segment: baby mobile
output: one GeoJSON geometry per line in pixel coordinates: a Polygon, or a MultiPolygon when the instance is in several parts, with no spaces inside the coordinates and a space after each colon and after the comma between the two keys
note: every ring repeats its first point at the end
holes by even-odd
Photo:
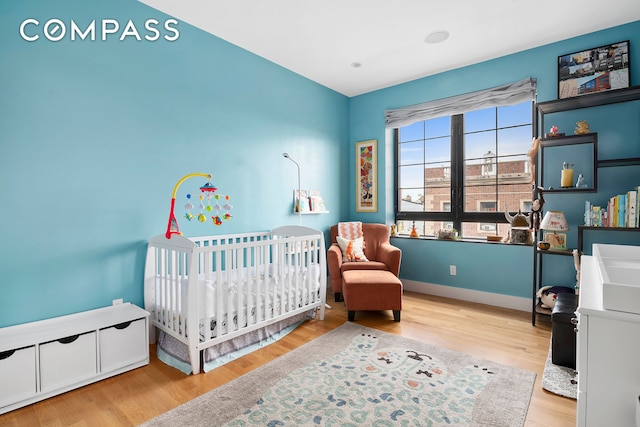
{"type": "Polygon", "coordinates": [[[204,177],[208,179],[206,183],[200,187],[200,194],[198,195],[199,205],[199,213],[195,215],[190,212],[195,207],[191,202],[192,197],[191,193],[186,195],[187,201],[185,205],[186,212],[184,218],[190,221],[195,217],[201,223],[207,222],[207,216],[210,216],[214,224],[218,226],[223,224],[223,220],[230,220],[232,216],[229,211],[233,208],[229,202],[230,197],[214,194],[218,189],[210,183],[212,175],[203,173],[192,173],[181,178],[175,185],[172,195],[170,212],[167,230],[165,235],[168,240],[174,234],[182,235],[179,229],[178,223],[174,213],[175,201],[178,189],[183,182],[192,177],[204,177]],[[210,206],[213,198],[215,205],[210,206]],[[226,212],[221,214],[222,209],[226,212]],[[219,205],[224,202],[223,206],[219,205]]]}

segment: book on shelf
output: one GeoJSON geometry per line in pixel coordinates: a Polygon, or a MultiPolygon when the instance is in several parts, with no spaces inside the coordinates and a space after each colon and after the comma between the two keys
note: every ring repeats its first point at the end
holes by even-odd
{"type": "Polygon", "coordinates": [[[300,213],[319,212],[326,212],[325,204],[318,190],[302,190],[301,189],[299,193],[298,190],[294,190],[294,212],[297,213],[296,206],[300,206],[300,213]]]}
{"type": "Polygon", "coordinates": [[[594,205],[589,201],[585,201],[584,220],[584,225],[592,227],[634,228],[640,228],[640,186],[639,186],[625,193],[612,196],[608,201],[606,206],[598,206],[594,205]]]}
{"type": "Polygon", "coordinates": [[[294,190],[294,213],[298,213],[298,208],[301,213],[310,211],[309,199],[307,190],[294,190]]]}
{"type": "Polygon", "coordinates": [[[312,190],[309,192],[310,210],[313,212],[326,212],[326,207],[323,199],[320,194],[318,190],[312,190]]]}
{"type": "Polygon", "coordinates": [[[629,225],[629,227],[638,227],[638,219],[637,215],[638,205],[638,190],[632,190],[627,193],[628,202],[627,207],[627,222],[629,225]]]}

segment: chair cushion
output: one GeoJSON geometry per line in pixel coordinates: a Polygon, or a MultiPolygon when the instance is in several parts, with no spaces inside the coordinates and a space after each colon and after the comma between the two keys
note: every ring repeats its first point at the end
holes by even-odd
{"type": "Polygon", "coordinates": [[[368,286],[379,285],[398,285],[402,288],[402,282],[393,274],[387,271],[363,270],[358,271],[354,270],[344,272],[343,277],[345,285],[352,285],[350,284],[358,285],[363,284],[368,286]]]}
{"type": "Polygon", "coordinates": [[[369,261],[366,257],[363,250],[363,238],[359,238],[352,240],[347,239],[337,236],[336,239],[339,246],[341,250],[343,258],[343,262],[365,262],[369,261]]]}
{"type": "Polygon", "coordinates": [[[343,273],[347,271],[356,270],[369,270],[384,271],[388,271],[388,267],[384,263],[376,261],[369,261],[365,262],[355,262],[343,263],[341,267],[341,272],[343,273]]]}

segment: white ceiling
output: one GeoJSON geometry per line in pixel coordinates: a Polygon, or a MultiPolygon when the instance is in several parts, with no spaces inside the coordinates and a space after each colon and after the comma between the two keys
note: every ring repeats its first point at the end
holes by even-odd
{"type": "MultiPolygon", "coordinates": [[[[139,0],[144,3],[345,95],[353,96],[423,77],[614,26],[640,20],[640,0],[539,0],[535,1],[513,0],[326,0],[319,1],[302,0],[139,0]],[[428,34],[442,30],[448,31],[451,37],[439,44],[428,44],[423,41],[428,34]],[[357,62],[362,65],[358,68],[351,66],[357,62]]],[[[604,44],[622,40],[605,40],[604,44]]]]}

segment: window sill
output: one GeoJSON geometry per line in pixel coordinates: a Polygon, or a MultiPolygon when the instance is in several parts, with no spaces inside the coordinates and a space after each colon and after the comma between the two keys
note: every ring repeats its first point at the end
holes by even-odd
{"type": "Polygon", "coordinates": [[[434,237],[430,236],[410,237],[407,235],[398,235],[390,237],[393,239],[414,240],[431,241],[454,242],[463,242],[468,243],[500,245],[505,245],[519,247],[532,247],[532,244],[522,244],[518,243],[512,244],[507,242],[497,241],[488,241],[483,239],[461,238],[455,240],[443,239],[438,239],[434,237]]]}

